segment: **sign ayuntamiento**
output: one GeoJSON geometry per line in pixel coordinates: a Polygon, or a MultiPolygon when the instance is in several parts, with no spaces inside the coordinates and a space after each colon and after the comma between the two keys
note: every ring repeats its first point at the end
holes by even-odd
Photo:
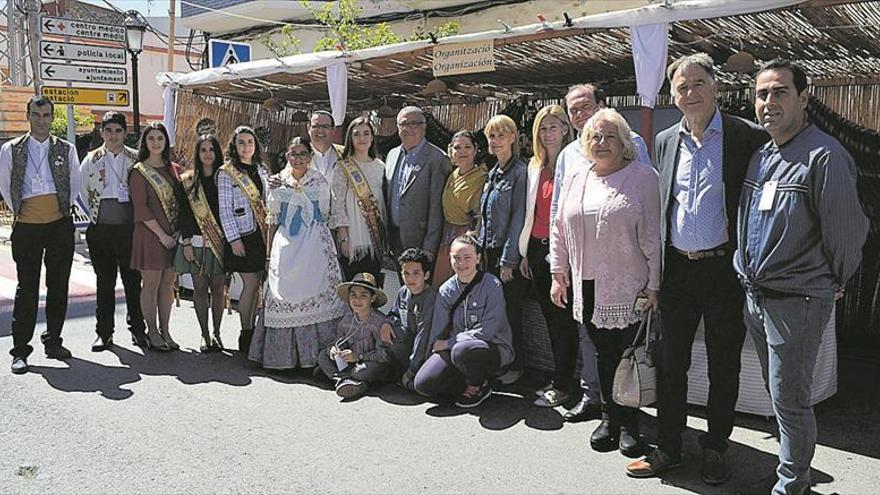
{"type": "Polygon", "coordinates": [[[434,77],[452,75],[495,71],[494,54],[494,43],[492,39],[486,41],[463,43],[434,45],[433,50],[433,73],[434,77]]]}

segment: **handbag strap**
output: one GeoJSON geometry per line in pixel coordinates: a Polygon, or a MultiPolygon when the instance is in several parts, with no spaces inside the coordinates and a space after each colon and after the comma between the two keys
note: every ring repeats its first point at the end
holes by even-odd
{"type": "Polygon", "coordinates": [[[643,341],[647,343],[651,343],[652,327],[652,322],[655,317],[655,309],[651,308],[645,313],[645,317],[642,321],[631,345],[634,348],[640,346],[643,341]]]}

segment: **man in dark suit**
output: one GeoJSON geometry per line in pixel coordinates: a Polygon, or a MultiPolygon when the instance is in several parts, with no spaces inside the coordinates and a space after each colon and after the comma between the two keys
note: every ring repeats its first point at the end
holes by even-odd
{"type": "Polygon", "coordinates": [[[451,170],[449,159],[443,151],[426,140],[426,120],[423,112],[419,107],[407,106],[398,113],[397,122],[401,145],[390,150],[386,158],[386,192],[385,197],[389,220],[388,236],[393,258],[398,257],[405,249],[416,247],[424,249],[433,265],[441,239],[444,222],[442,207],[442,193],[451,170]]]}
{"type": "Polygon", "coordinates": [[[701,318],[704,322],[706,350],[709,367],[708,432],[698,439],[703,450],[701,476],[706,484],[717,485],[728,481],[729,471],[724,460],[728,437],[732,431],[739,386],[740,355],[745,336],[743,317],[744,293],[732,266],[732,256],[736,248],[737,208],[749,160],[755,150],[770,138],[765,131],[755,124],[720,112],[715,103],[716,86],[712,58],[701,53],[682,57],[668,66],[667,75],[676,106],[684,113],[682,120],[658,134],[655,141],[655,165],[659,170],[661,193],[661,231],[664,265],[660,296],[660,312],[663,341],[660,363],[658,417],[658,448],[647,456],[628,465],[627,472],[632,477],[651,477],[682,465],[682,437],[687,417],[687,377],[694,337],[701,318]]]}

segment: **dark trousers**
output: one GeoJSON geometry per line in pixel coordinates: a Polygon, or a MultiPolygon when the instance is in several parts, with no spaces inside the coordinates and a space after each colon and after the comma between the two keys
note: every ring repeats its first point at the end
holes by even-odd
{"type": "MultiPolygon", "coordinates": [[[[502,283],[505,300],[507,318],[510,325],[515,356],[509,368],[513,370],[522,370],[525,354],[523,331],[523,301],[528,289],[528,282],[521,274],[518,266],[513,269],[513,279],[502,283]]],[[[500,260],[502,252],[502,248],[488,248],[484,254],[484,262],[488,272],[500,278],[500,260]]]]}
{"type": "Polygon", "coordinates": [[[115,291],[117,272],[121,277],[124,288],[127,313],[126,320],[130,333],[144,334],[145,324],[140,304],[141,282],[140,271],[130,268],[133,225],[120,225],[90,224],[85,233],[93,269],[96,275],[97,294],[96,309],[96,333],[104,339],[112,337],[115,325],[115,291]]]}
{"type": "Polygon", "coordinates": [[[600,386],[603,415],[603,419],[607,419],[617,426],[625,426],[629,428],[635,428],[637,419],[636,413],[638,409],[622,406],[614,402],[612,392],[615,373],[620,362],[623,351],[632,343],[639,328],[638,323],[623,329],[598,329],[591,326],[588,331],[590,338],[596,349],[596,355],[600,386]]]}
{"type": "Polygon", "coordinates": [[[417,373],[414,380],[414,387],[419,394],[429,397],[458,397],[468,385],[481,385],[500,371],[500,355],[495,345],[479,340],[466,340],[454,344],[450,350],[434,353],[426,360],[417,373]]]}
{"type": "Polygon", "coordinates": [[[394,376],[394,367],[392,363],[382,363],[367,361],[360,364],[351,364],[345,369],[340,371],[337,366],[335,360],[329,356],[329,351],[325,349],[318,354],[318,366],[328,378],[332,378],[334,374],[339,373],[345,377],[371,384],[381,383],[393,380],[394,376]]]}
{"type": "Polygon", "coordinates": [[[369,273],[373,275],[380,287],[384,286],[384,274],[382,270],[381,258],[375,257],[367,256],[349,263],[347,258],[340,256],[339,260],[345,281],[351,281],[356,274],[363,273],[369,273]]]}
{"type": "Polygon", "coordinates": [[[741,351],[745,336],[743,317],[744,292],[733,270],[730,256],[691,260],[669,248],[667,255],[660,297],[660,317],[663,336],[659,366],[658,445],[664,451],[673,455],[680,453],[682,448],[681,434],[685,430],[687,414],[687,374],[691,361],[691,350],[700,318],[704,320],[706,349],[710,387],[707,407],[708,433],[700,437],[700,446],[724,452],[734,424],[734,408],[738,397],[741,351]]]}
{"type": "Polygon", "coordinates": [[[71,218],[66,217],[48,224],[27,224],[18,222],[13,227],[11,238],[13,258],[16,264],[17,284],[12,323],[13,347],[10,352],[11,356],[27,358],[34,349],[29,345],[35,329],[39,298],[39,285],[41,264],[45,264],[47,294],[45,306],[46,318],[46,330],[40,337],[45,348],[62,345],[61,332],[66,315],[68,300],[68,287],[74,249],[74,228],[71,218]]]}
{"type": "Polygon", "coordinates": [[[573,316],[571,305],[572,296],[568,295],[569,305],[565,308],[558,307],[550,300],[550,289],[552,281],[549,263],[545,260],[549,250],[549,244],[543,244],[540,240],[532,238],[529,243],[527,256],[532,278],[533,295],[538,302],[540,306],[547,325],[554,361],[554,371],[552,377],[554,387],[573,395],[578,389],[578,385],[574,375],[577,364],[579,342],[578,327],[577,323],[573,316]]]}

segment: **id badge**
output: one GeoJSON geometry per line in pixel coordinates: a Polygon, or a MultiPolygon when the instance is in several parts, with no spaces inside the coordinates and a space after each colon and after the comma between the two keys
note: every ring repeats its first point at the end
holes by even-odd
{"type": "Polygon", "coordinates": [[[772,209],[776,192],[777,191],[778,181],[766,181],[763,187],[760,201],[758,207],[758,211],[768,211],[772,209]]]}
{"type": "Polygon", "coordinates": [[[127,186],[120,184],[118,191],[118,198],[117,198],[119,203],[125,203],[129,202],[129,194],[127,186]]]}
{"type": "Polygon", "coordinates": [[[44,189],[44,184],[42,179],[40,176],[36,176],[31,182],[31,186],[32,192],[38,194],[43,193],[44,189]]]}

